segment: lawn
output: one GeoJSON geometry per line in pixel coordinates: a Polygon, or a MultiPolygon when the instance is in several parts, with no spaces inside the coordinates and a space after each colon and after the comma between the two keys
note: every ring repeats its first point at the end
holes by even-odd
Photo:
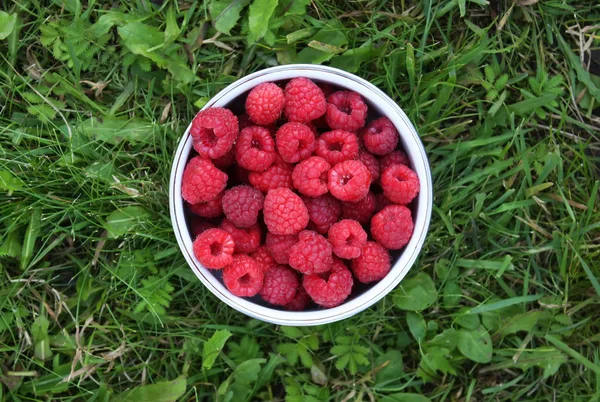
{"type": "Polygon", "coordinates": [[[317,0],[157,1],[3,0],[0,10],[0,401],[332,401],[600,401],[600,202],[600,3],[588,0],[361,0],[333,1],[317,0]],[[413,121],[425,145],[432,169],[435,197],[431,227],[421,255],[406,280],[387,297],[359,315],[334,324],[300,328],[276,326],[248,318],[223,304],[196,279],[179,251],[170,223],[167,188],[174,149],[192,117],[214,94],[238,78],[268,66],[294,63],[319,63],[345,69],[368,80],[393,97],[413,121]]]}

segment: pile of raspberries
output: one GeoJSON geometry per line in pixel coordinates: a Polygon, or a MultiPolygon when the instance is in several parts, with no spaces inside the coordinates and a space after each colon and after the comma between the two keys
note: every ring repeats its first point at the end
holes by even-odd
{"type": "Polygon", "coordinates": [[[253,88],[246,97],[244,114],[237,116],[227,108],[213,107],[200,111],[192,121],[191,134],[196,155],[190,159],[183,174],[182,195],[192,215],[191,227],[194,255],[203,266],[212,270],[222,270],[223,283],[233,295],[244,297],[261,296],[266,302],[293,311],[305,310],[311,301],[324,308],[339,306],[351,294],[354,281],[369,283],[383,279],[391,269],[390,250],[400,250],[410,241],[414,226],[410,210],[407,206],[418,194],[420,187],[418,176],[410,167],[407,155],[398,148],[399,134],[387,116],[368,120],[366,102],[358,93],[334,89],[326,84],[321,87],[307,78],[299,77],[282,84],[262,83],[253,88]]]}

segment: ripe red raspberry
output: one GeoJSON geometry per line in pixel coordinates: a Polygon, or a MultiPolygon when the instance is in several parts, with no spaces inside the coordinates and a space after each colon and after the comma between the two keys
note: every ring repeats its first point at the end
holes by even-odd
{"type": "Polygon", "coordinates": [[[315,198],[304,197],[303,200],[309,212],[310,221],[315,225],[315,229],[318,233],[323,234],[327,232],[332,224],[338,221],[342,211],[341,205],[339,201],[329,194],[325,194],[315,198]]]}
{"type": "Polygon", "coordinates": [[[251,254],[251,256],[257,263],[265,273],[267,272],[277,265],[277,263],[271,255],[268,250],[266,246],[261,245],[258,249],[251,254]]]}
{"type": "Polygon", "coordinates": [[[192,122],[190,133],[193,139],[193,144],[194,148],[201,156],[215,159],[224,155],[231,149],[238,134],[238,121],[236,116],[228,109],[217,107],[213,107],[201,111],[197,114],[192,122]]]}
{"type": "Polygon", "coordinates": [[[264,220],[269,231],[275,234],[286,235],[298,233],[305,228],[309,220],[309,215],[306,207],[300,197],[287,188],[277,188],[268,192],[265,198],[263,210],[264,220]]]}
{"type": "Polygon", "coordinates": [[[380,171],[382,172],[386,170],[394,164],[402,164],[410,167],[410,162],[407,155],[403,151],[397,150],[380,158],[380,171]]]}
{"type": "Polygon", "coordinates": [[[398,132],[392,122],[386,117],[382,117],[371,122],[363,131],[363,138],[364,144],[368,151],[376,155],[387,155],[394,151],[398,143],[399,138],[398,132]]]}
{"type": "Polygon", "coordinates": [[[264,198],[261,192],[247,185],[239,185],[225,191],[222,200],[223,211],[225,215],[233,224],[239,228],[247,228],[256,224],[258,215],[263,206],[264,198]]]}
{"type": "Polygon", "coordinates": [[[415,172],[405,165],[396,164],[386,169],[383,173],[381,179],[381,185],[385,196],[391,201],[397,204],[408,204],[418,195],[420,188],[420,184],[419,179],[415,172]]]}
{"type": "Polygon", "coordinates": [[[342,218],[346,219],[350,219],[358,221],[361,225],[367,225],[370,221],[375,212],[376,204],[376,200],[374,194],[370,191],[367,196],[357,202],[353,203],[347,202],[342,202],[342,218]]]}
{"type": "Polygon", "coordinates": [[[266,193],[270,190],[282,187],[293,189],[293,181],[292,179],[293,167],[290,163],[284,162],[278,154],[275,161],[265,172],[260,173],[258,172],[249,172],[248,179],[252,186],[264,193],[266,193]]]}
{"type": "Polygon", "coordinates": [[[356,159],[362,162],[368,169],[371,174],[371,181],[374,183],[379,179],[380,175],[380,162],[375,156],[368,152],[360,149],[358,155],[356,159]]]}
{"type": "Polygon", "coordinates": [[[277,150],[284,161],[290,163],[295,163],[300,161],[309,157],[313,151],[315,146],[315,136],[311,129],[305,125],[300,123],[291,122],[285,124],[279,128],[276,134],[276,142],[277,150]]]}
{"type": "Polygon", "coordinates": [[[326,120],[328,125],[333,129],[338,129],[352,131],[356,131],[364,126],[368,108],[367,105],[358,93],[349,91],[337,91],[327,98],[327,102],[326,120]]]}
{"type": "Polygon", "coordinates": [[[350,294],[352,290],[353,282],[352,274],[341,260],[334,258],[334,262],[331,266],[331,270],[323,274],[317,275],[305,275],[303,279],[303,286],[314,302],[324,307],[329,308],[340,305],[350,294]]]}
{"type": "Polygon", "coordinates": [[[261,239],[261,231],[260,226],[256,224],[246,229],[242,229],[235,226],[232,222],[227,219],[223,219],[221,223],[220,228],[231,234],[235,242],[235,253],[250,253],[254,251],[259,247],[261,239]]]}
{"type": "Polygon", "coordinates": [[[323,134],[317,139],[316,144],[315,153],[319,156],[323,158],[332,165],[334,165],[345,160],[354,159],[358,156],[358,140],[355,134],[348,131],[340,130],[333,130],[323,134]]]}
{"type": "Polygon", "coordinates": [[[336,165],[329,171],[328,178],[328,187],[332,195],[338,199],[343,201],[354,202],[358,201],[367,195],[369,191],[369,187],[371,183],[371,175],[368,169],[362,162],[354,160],[347,160],[336,165]]]}
{"type": "Polygon", "coordinates": [[[312,299],[310,297],[300,282],[298,290],[293,300],[286,304],[284,308],[289,311],[304,311],[312,299]]]}
{"type": "Polygon", "coordinates": [[[245,127],[240,133],[235,148],[235,157],[239,165],[244,168],[252,171],[263,172],[274,162],[276,153],[275,150],[275,143],[270,133],[266,128],[258,126],[245,127]]]}
{"type": "Polygon", "coordinates": [[[223,212],[221,202],[223,194],[222,193],[212,200],[203,203],[191,204],[189,206],[190,211],[195,214],[202,217],[207,218],[215,218],[220,216],[223,212]]]}
{"type": "Polygon", "coordinates": [[[390,200],[386,198],[383,194],[380,193],[375,195],[376,205],[375,213],[379,212],[380,211],[384,208],[389,205],[394,205],[390,200]]]}
{"type": "Polygon", "coordinates": [[[321,89],[309,79],[302,77],[292,79],[286,86],[284,91],[285,99],[285,104],[284,113],[288,120],[292,122],[298,122],[305,123],[313,120],[325,114],[327,105],[325,97],[321,89]]]}
{"type": "Polygon", "coordinates": [[[312,197],[317,197],[328,192],[327,183],[327,175],[331,167],[331,165],[323,158],[316,156],[312,156],[302,161],[294,167],[292,178],[294,186],[300,193],[312,197]]]}
{"type": "Polygon", "coordinates": [[[375,240],[388,249],[395,250],[400,249],[406,245],[412,236],[414,225],[412,218],[410,209],[402,205],[392,205],[384,208],[374,216],[371,221],[371,234],[375,240]]]}
{"type": "Polygon", "coordinates": [[[193,239],[205,231],[212,228],[217,227],[213,223],[206,220],[195,215],[192,215],[189,225],[192,239],[193,239]]]}
{"type": "Polygon", "coordinates": [[[234,164],[235,160],[235,156],[234,149],[232,146],[232,149],[224,155],[218,158],[212,160],[213,164],[218,168],[223,170],[228,168],[234,164]]]}
{"type": "Polygon", "coordinates": [[[267,232],[265,243],[266,247],[270,254],[273,258],[278,264],[289,264],[289,259],[290,249],[293,245],[297,243],[298,239],[298,234],[290,235],[277,235],[270,232],[267,232]]]}
{"type": "Polygon", "coordinates": [[[390,256],[389,252],[383,246],[378,243],[369,241],[365,245],[360,256],[352,261],[351,265],[352,271],[359,282],[364,283],[368,283],[379,280],[385,277],[390,270],[391,267],[390,256]]]}
{"type": "Polygon", "coordinates": [[[267,125],[278,120],[284,107],[284,94],[282,89],[273,83],[261,83],[252,89],[248,94],[245,105],[247,112],[251,120],[260,125],[267,125]]]}
{"type": "Polygon", "coordinates": [[[259,295],[266,301],[272,304],[282,306],[287,304],[294,300],[300,284],[297,273],[292,269],[285,265],[278,265],[264,274],[263,287],[259,295]]]}
{"type": "Polygon", "coordinates": [[[221,269],[230,264],[231,264],[235,246],[235,242],[229,233],[220,229],[209,229],[200,234],[193,242],[193,248],[194,254],[200,263],[205,267],[211,269],[221,269]]]}
{"type": "Polygon", "coordinates": [[[264,276],[263,272],[252,258],[244,254],[238,254],[233,256],[233,262],[223,269],[223,282],[232,294],[241,297],[253,297],[262,289],[264,276]]]}
{"type": "Polygon", "coordinates": [[[184,171],[182,181],[182,196],[184,200],[191,204],[195,204],[212,200],[218,196],[225,187],[228,179],[227,174],[217,169],[209,159],[205,159],[197,155],[189,161],[184,171]]]}
{"type": "Polygon", "coordinates": [[[348,259],[353,259],[360,256],[362,248],[367,241],[367,234],[359,222],[349,219],[344,219],[331,226],[328,233],[328,239],[332,245],[334,254],[341,258],[348,259]]]}
{"type": "Polygon", "coordinates": [[[333,262],[332,255],[332,246],[325,237],[313,231],[307,230],[300,232],[298,242],[290,248],[289,265],[293,268],[304,274],[311,275],[325,272],[329,270],[333,262]]]}

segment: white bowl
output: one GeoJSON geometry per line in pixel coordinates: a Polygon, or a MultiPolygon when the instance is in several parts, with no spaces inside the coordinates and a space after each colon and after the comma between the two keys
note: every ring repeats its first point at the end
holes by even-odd
{"type": "Polygon", "coordinates": [[[338,87],[354,91],[360,94],[368,101],[370,109],[374,108],[382,115],[388,117],[398,130],[401,144],[408,155],[413,169],[419,177],[421,186],[419,194],[413,203],[414,232],[410,241],[395,261],[388,275],[359,295],[334,308],[297,312],[286,311],[261,305],[249,300],[232,295],[217,277],[201,265],[194,255],[192,244],[193,240],[190,235],[184,211],[184,202],[181,195],[182,176],[192,148],[192,139],[189,133],[191,124],[187,128],[180,142],[175,155],[170,178],[169,195],[170,212],[175,235],[180,248],[191,269],[205,286],[221,300],[238,311],[260,320],[281,325],[304,326],[324,324],[344,319],[354,315],[374,304],[395,288],[408,272],[414,263],[423,245],[428,229],[432,211],[433,189],[430,169],[423,145],[414,127],[402,109],[382,91],[367,81],[354,75],[338,69],[317,65],[296,64],[280,66],[261,70],[244,77],[229,85],[210,100],[204,107],[226,107],[232,100],[248,91],[260,83],[287,80],[297,77],[306,77],[319,82],[328,82],[338,87]]]}

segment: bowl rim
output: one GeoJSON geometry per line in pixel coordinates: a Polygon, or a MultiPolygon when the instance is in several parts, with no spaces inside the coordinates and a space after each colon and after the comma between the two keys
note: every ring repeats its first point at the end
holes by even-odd
{"type": "Polygon", "coordinates": [[[227,305],[251,317],[275,324],[301,326],[318,325],[338,321],[359,313],[380,300],[397,286],[413,266],[423,246],[429,227],[433,206],[433,188],[431,172],[424,146],[416,130],[405,113],[388,95],[371,83],[355,75],[333,67],[307,64],[291,64],[263,69],[240,78],[223,89],[210,99],[202,109],[219,106],[225,106],[232,100],[262,82],[277,81],[302,76],[316,80],[328,82],[360,93],[379,109],[381,113],[390,119],[395,125],[413,168],[418,175],[421,183],[413,235],[409,242],[393,265],[388,275],[389,281],[380,281],[360,295],[336,307],[328,309],[297,312],[286,311],[259,305],[249,300],[232,295],[217,278],[199,263],[193,254],[191,237],[188,230],[184,212],[184,202],[181,196],[181,179],[192,145],[190,133],[191,121],[180,140],[173,159],[169,185],[169,206],[171,219],[178,245],[188,265],[205,287],[227,305]]]}

